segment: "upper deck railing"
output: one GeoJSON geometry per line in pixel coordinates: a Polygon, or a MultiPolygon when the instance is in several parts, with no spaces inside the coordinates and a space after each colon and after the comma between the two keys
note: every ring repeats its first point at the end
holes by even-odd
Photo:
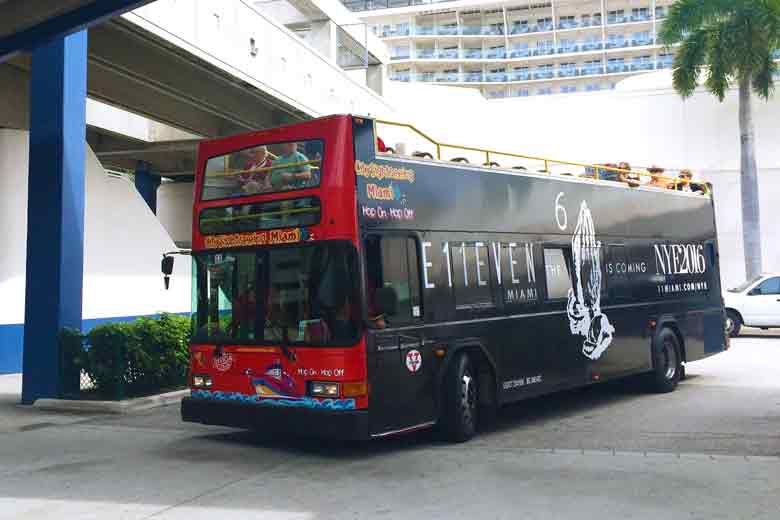
{"type": "MultiPolygon", "coordinates": [[[[484,163],[478,166],[489,168],[503,168],[496,162],[497,158],[504,157],[536,162],[542,167],[537,173],[554,174],[576,177],[599,182],[622,182],[631,187],[650,186],[660,189],[679,190],[686,186],[698,187],[704,195],[711,196],[710,186],[706,183],[678,177],[670,177],[644,170],[628,169],[607,165],[582,163],[494,150],[484,148],[440,142],[410,124],[383,120],[375,120],[375,125],[385,125],[409,130],[427,142],[435,147],[435,156],[427,152],[415,152],[416,156],[421,157],[430,156],[430,159],[443,160],[441,151],[446,149],[463,151],[484,156],[484,163]],[[652,185],[642,184],[642,178],[650,178],[652,185]],[[573,173],[572,168],[583,168],[582,173],[573,173]],[[553,172],[553,168],[566,170],[553,172]]],[[[464,157],[453,157],[447,160],[452,162],[469,163],[468,159],[464,157]]],[[[515,165],[507,168],[522,171],[529,171],[525,166],[515,165]]]]}

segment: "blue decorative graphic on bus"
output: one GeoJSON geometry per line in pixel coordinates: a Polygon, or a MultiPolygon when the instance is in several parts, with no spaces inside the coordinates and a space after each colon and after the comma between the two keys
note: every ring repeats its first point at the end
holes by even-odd
{"type": "Polygon", "coordinates": [[[191,394],[191,398],[225,401],[232,401],[263,406],[290,407],[318,409],[347,410],[355,409],[355,399],[329,399],[319,400],[307,397],[297,398],[264,398],[259,395],[249,395],[236,392],[213,392],[205,390],[194,390],[191,394]]]}

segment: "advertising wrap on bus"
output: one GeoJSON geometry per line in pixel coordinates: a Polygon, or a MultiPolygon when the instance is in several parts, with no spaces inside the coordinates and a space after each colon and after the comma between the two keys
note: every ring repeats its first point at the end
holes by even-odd
{"type": "Polygon", "coordinates": [[[672,391],[682,376],[683,364],[726,349],[712,197],[584,179],[377,153],[375,123],[367,118],[336,116],[293,126],[204,143],[200,151],[199,198],[194,207],[192,393],[182,404],[184,420],[348,438],[378,437],[439,425],[449,438],[462,441],[475,434],[480,410],[545,393],[635,374],[644,374],[653,390],[672,391]]]}

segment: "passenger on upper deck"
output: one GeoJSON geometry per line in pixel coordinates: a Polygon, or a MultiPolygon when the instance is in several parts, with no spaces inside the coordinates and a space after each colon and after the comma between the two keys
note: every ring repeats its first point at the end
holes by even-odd
{"type": "Polygon", "coordinates": [[[691,181],[693,177],[692,171],[688,169],[684,169],[679,172],[678,177],[679,181],[677,184],[677,190],[680,191],[691,192],[691,181]]]}
{"type": "Polygon", "coordinates": [[[242,191],[249,194],[265,192],[272,189],[270,179],[269,171],[264,169],[271,166],[272,162],[268,154],[267,147],[263,145],[250,149],[248,153],[250,158],[244,165],[243,170],[239,176],[238,181],[242,191]]]}
{"type": "Polygon", "coordinates": [[[651,181],[645,185],[651,187],[667,189],[672,189],[674,185],[670,185],[669,181],[663,178],[664,168],[654,165],[647,169],[651,176],[651,181]]]}
{"type": "Polygon", "coordinates": [[[621,162],[617,167],[621,170],[626,170],[624,171],[618,172],[618,182],[623,182],[627,184],[631,187],[637,187],[641,184],[639,178],[636,174],[630,173],[631,167],[629,163],[625,162],[621,162]]]}
{"type": "Polygon", "coordinates": [[[273,161],[273,166],[291,165],[287,167],[273,169],[270,178],[271,184],[274,190],[286,190],[306,187],[312,178],[312,168],[310,164],[306,164],[309,160],[307,156],[298,151],[298,144],[294,142],[280,144],[282,155],[273,161]]]}

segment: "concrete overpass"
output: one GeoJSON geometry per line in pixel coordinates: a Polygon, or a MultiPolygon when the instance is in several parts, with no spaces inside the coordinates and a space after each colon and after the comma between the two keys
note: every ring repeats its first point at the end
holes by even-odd
{"type": "MultiPolygon", "coordinates": [[[[385,117],[394,112],[376,91],[382,79],[369,88],[369,72],[359,76],[340,67],[337,58],[321,49],[337,47],[339,31],[318,10],[316,23],[328,29],[315,38],[302,38],[246,0],[202,0],[184,3],[176,0],[159,0],[130,13],[124,11],[148,3],[115,0],[58,2],[0,0],[0,127],[30,130],[26,303],[24,343],[25,402],[57,393],[58,376],[56,336],[63,326],[81,326],[84,225],[84,136],[102,163],[137,170],[136,182],[150,206],[160,175],[187,178],[193,174],[195,144],[199,138],[221,136],[284,124],[331,113],[353,112],[385,117]]],[[[374,68],[386,58],[369,48],[367,65],[374,68]]],[[[360,42],[354,26],[349,31],[350,46],[360,42]]]]}

